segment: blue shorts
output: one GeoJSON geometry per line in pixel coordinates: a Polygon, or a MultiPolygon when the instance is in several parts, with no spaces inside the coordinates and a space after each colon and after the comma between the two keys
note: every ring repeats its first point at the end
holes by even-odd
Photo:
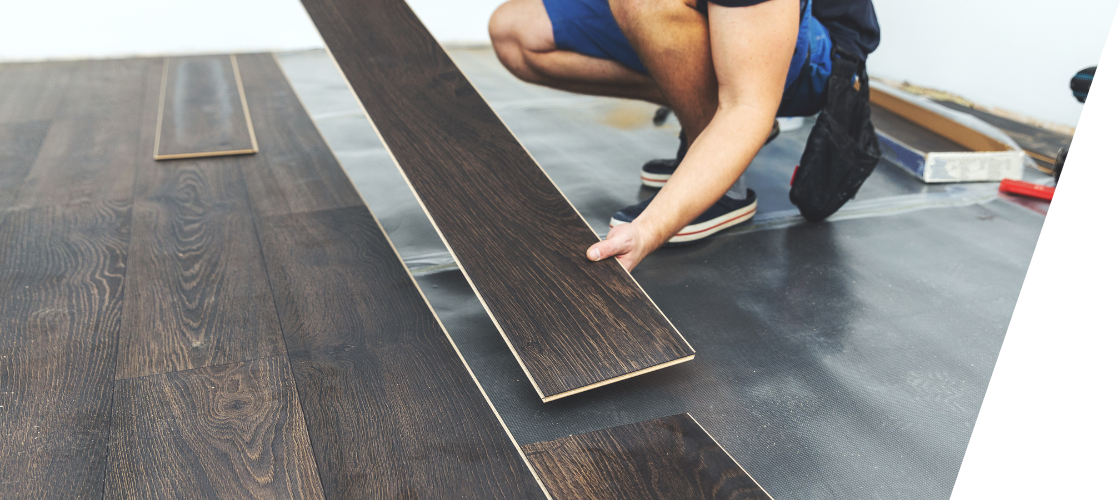
{"type": "MultiPolygon", "coordinates": [[[[552,24],[555,43],[559,49],[572,51],[593,57],[616,61],[633,70],[645,74],[649,73],[618,25],[610,9],[608,0],[542,0],[552,24]]],[[[785,91],[777,116],[807,116],[818,112],[822,107],[827,80],[831,72],[831,55],[832,43],[828,31],[811,13],[811,0],[807,3],[800,27],[795,51],[785,83],[785,91]]]]}

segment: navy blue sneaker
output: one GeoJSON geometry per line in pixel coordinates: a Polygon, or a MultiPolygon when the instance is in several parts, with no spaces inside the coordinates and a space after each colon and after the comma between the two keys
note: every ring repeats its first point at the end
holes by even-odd
{"type": "MultiPolygon", "coordinates": [[[[690,224],[682,229],[667,242],[671,243],[681,243],[690,242],[702,239],[721,231],[750,220],[755,214],[757,206],[756,194],[748,188],[746,200],[735,200],[725,196],[721,197],[714,205],[704,212],[690,224]]],[[[610,222],[611,227],[631,222],[640,215],[654,198],[650,198],[644,201],[621,209],[615,213],[610,222]]]]}
{"type": "MultiPolygon", "coordinates": [[[[679,138],[680,142],[676,157],[672,159],[659,159],[651,160],[642,166],[640,174],[642,185],[657,189],[662,188],[677,168],[687,152],[688,146],[682,132],[679,138]]],[[[771,132],[767,139],[765,144],[772,142],[779,134],[779,129],[777,120],[775,120],[771,132]]]]}

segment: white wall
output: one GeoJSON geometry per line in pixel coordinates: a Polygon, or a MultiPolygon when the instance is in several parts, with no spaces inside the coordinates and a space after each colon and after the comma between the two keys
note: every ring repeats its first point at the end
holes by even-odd
{"type": "Polygon", "coordinates": [[[874,75],[953,92],[980,104],[1002,108],[1045,120],[1072,126],[1076,124],[1082,108],[1069,91],[1069,81],[1078,70],[1097,64],[1119,0],[950,0],[926,1],[904,0],[874,0],[882,31],[882,45],[869,59],[869,72],[874,75]]]}
{"type": "MultiPolygon", "coordinates": [[[[1074,126],[1082,108],[1068,91],[1068,81],[1077,70],[1097,63],[1118,0],[941,0],[937,1],[875,0],[883,31],[883,45],[870,59],[871,74],[957,93],[980,104],[999,107],[1045,120],[1074,126]]],[[[266,50],[291,50],[323,46],[298,0],[0,0],[0,61],[123,56],[131,55],[266,50]]],[[[435,36],[445,43],[487,43],[487,18],[502,0],[412,0],[408,1],[435,36]]]]}

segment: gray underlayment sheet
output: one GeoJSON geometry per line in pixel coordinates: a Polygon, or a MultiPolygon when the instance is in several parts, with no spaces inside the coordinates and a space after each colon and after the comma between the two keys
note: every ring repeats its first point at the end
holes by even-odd
{"type": "MultiPolygon", "coordinates": [[[[325,51],[280,53],[281,65],[339,160],[389,234],[518,443],[526,444],[689,411],[776,499],[948,499],[1042,224],[1044,207],[1024,207],[998,195],[993,183],[927,186],[893,166],[882,162],[855,199],[824,224],[804,224],[788,200],[788,186],[813,120],[783,133],[753,163],[747,176],[760,201],[755,220],[699,244],[656,251],[633,274],[698,352],[694,361],[550,403],[542,403],[447,252],[325,51]]],[[[596,231],[605,236],[612,212],[655,193],[639,186],[638,169],[647,159],[672,156],[676,149],[676,124],[655,128],[650,122],[655,107],[643,103],[568,94],[525,84],[505,72],[490,49],[450,49],[451,56],[596,231]]]]}

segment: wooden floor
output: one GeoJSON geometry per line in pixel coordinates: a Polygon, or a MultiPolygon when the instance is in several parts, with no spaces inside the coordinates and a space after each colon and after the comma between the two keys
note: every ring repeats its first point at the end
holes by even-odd
{"type": "Polygon", "coordinates": [[[549,401],[649,371],[692,359],[694,351],[615,258],[593,264],[584,257],[586,249],[599,239],[430,35],[403,0],[304,0],[304,5],[390,151],[458,263],[518,359],[541,399],[549,401]]]}
{"type": "Polygon", "coordinates": [[[555,500],[574,500],[592,498],[605,500],[708,499],[771,500],[769,496],[689,414],[680,414],[524,446],[529,461],[537,470],[555,500]]]}
{"type": "Polygon", "coordinates": [[[152,158],[163,69],[162,59],[0,65],[0,194],[0,394],[0,497],[52,498],[141,497],[546,498],[541,486],[373,217],[369,213],[292,92],[271,55],[250,55],[237,58],[261,148],[260,155],[157,161],[152,158]]]}

